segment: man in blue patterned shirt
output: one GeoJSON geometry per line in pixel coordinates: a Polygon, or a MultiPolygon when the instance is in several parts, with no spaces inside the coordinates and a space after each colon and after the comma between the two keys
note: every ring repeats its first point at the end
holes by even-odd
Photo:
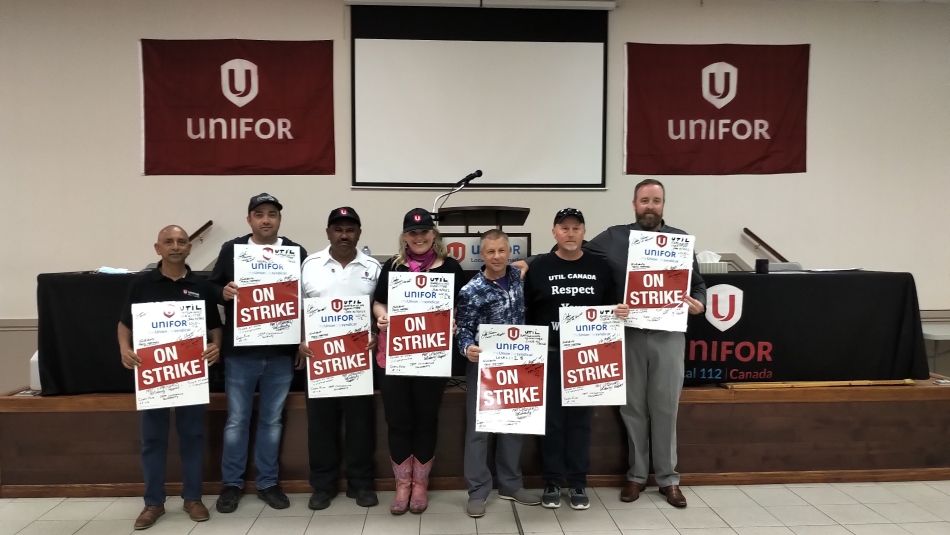
{"type": "MultiPolygon", "coordinates": [[[[493,486],[491,470],[487,464],[489,433],[475,431],[479,347],[476,340],[479,324],[511,324],[520,325],[525,323],[524,295],[520,271],[509,265],[510,246],[507,234],[499,230],[489,230],[481,236],[480,255],[484,262],[483,270],[460,290],[457,300],[457,325],[456,338],[459,349],[469,361],[466,374],[467,390],[466,410],[467,418],[464,457],[464,475],[467,481],[469,496],[466,513],[475,519],[485,514],[487,498],[493,486]]],[[[515,434],[495,434],[495,456],[499,498],[534,506],[540,503],[540,496],[523,489],[520,463],[522,436],[515,434]]]]}

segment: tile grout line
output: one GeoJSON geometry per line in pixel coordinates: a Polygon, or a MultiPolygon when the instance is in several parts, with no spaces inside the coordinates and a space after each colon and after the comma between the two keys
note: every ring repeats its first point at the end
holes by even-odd
{"type": "Polygon", "coordinates": [[[510,504],[514,518],[515,520],[519,535],[524,535],[524,532],[516,506],[516,502],[512,500],[510,504]]]}

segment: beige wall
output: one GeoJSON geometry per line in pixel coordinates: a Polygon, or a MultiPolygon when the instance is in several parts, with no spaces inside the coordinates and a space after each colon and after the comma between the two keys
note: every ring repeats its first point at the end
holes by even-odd
{"type": "MultiPolygon", "coordinates": [[[[314,250],[322,246],[326,212],[343,203],[356,207],[364,217],[363,241],[377,253],[391,252],[401,213],[414,206],[430,207],[434,192],[350,189],[350,103],[348,10],[340,0],[202,0],[0,0],[0,189],[6,201],[7,253],[0,255],[0,318],[35,318],[35,274],[109,266],[141,267],[153,259],[151,244],[158,228],[172,221],[193,229],[209,218],[217,222],[206,244],[196,247],[192,263],[201,267],[214,258],[218,243],[245,231],[244,208],[250,195],[266,189],[285,202],[284,233],[314,250]],[[141,100],[137,39],[163,38],[333,39],[337,176],[142,177],[141,170],[141,100]]],[[[743,0],[621,0],[609,20],[607,192],[463,192],[450,203],[523,205],[533,209],[527,225],[539,250],[547,243],[552,211],[569,204],[587,211],[590,232],[630,219],[630,186],[642,177],[622,175],[624,58],[625,41],[672,43],[811,43],[807,174],[774,176],[668,177],[667,221],[697,234],[700,249],[739,252],[750,261],[756,254],[739,233],[743,225],[753,229],[789,257],[812,267],[834,266],[909,271],[917,277],[922,308],[950,309],[950,251],[942,234],[950,222],[946,201],[950,196],[950,60],[950,5],[926,3],[743,0]]]]}

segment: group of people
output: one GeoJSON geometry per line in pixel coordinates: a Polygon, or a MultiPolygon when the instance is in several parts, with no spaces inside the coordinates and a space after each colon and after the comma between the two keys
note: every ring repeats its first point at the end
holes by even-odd
{"type": "MultiPolygon", "coordinates": [[[[434,272],[455,274],[456,344],[468,361],[464,474],[470,495],[465,510],[472,517],[484,516],[493,481],[488,461],[489,434],[475,431],[475,401],[479,352],[477,333],[479,323],[550,325],[545,435],[542,439],[543,493],[524,489],[520,466],[522,435],[498,434],[494,438],[498,497],[529,505],[559,508],[564,485],[571,508],[587,509],[586,480],[589,467],[591,408],[561,406],[558,313],[560,306],[615,305],[614,314],[623,319],[629,312],[624,298],[629,230],[685,233],[664,223],[665,190],[660,182],[648,178],[635,186],[633,204],[636,222],[609,228],[587,243],[583,213],[570,207],[556,212],[553,226],[554,250],[517,266],[511,265],[508,235],[492,229],[481,237],[482,270],[465,284],[461,265],[449,255],[430,213],[418,207],[405,214],[395,255],[382,264],[358,249],[362,220],[352,207],[338,207],[329,213],[326,230],[329,246],[309,256],[301,246],[301,297],[370,296],[379,336],[370,342],[379,368],[385,370],[389,272],[434,272]],[[553,277],[565,273],[584,273],[585,277],[553,277]],[[584,286],[583,291],[565,291],[565,286],[584,286]]],[[[179,226],[164,227],[154,246],[162,261],[134,281],[117,330],[122,362],[130,370],[141,363],[132,347],[132,303],[194,299],[206,301],[208,341],[203,355],[209,365],[223,359],[228,412],[221,456],[222,487],[215,507],[219,513],[235,512],[244,493],[254,393],[258,393],[254,454],[255,486],[259,498],[275,509],[289,508],[289,500],[279,485],[278,464],[283,409],[294,374],[312,354],[305,342],[299,345],[233,347],[233,326],[213,312],[222,304],[231,319],[238,286],[234,279],[235,244],[300,246],[279,233],[283,206],[274,196],[263,193],[249,199],[247,222],[252,232],[223,244],[210,279],[196,277],[185,262],[191,247],[186,232],[179,226]]],[[[627,433],[630,466],[620,498],[634,502],[645,487],[652,463],[659,490],[673,506],[686,507],[676,470],[676,420],[684,370],[684,333],[625,328],[627,402],[620,411],[627,433]]],[[[365,508],[379,504],[374,488],[375,406],[372,395],[307,399],[309,479],[313,492],[307,505],[314,510],[326,509],[336,497],[342,456],[347,484],[346,496],[365,508]]],[[[391,514],[423,513],[428,505],[428,485],[436,450],[439,410],[447,378],[381,374],[380,386],[388,431],[388,444],[396,491],[390,509],[391,514]]],[[[184,510],[194,522],[206,521],[210,515],[201,500],[205,405],[141,411],[142,458],[146,505],[134,523],[135,530],[150,528],[165,511],[165,464],[170,416],[173,409],[181,446],[184,510]]],[[[705,285],[694,262],[691,292],[685,301],[691,315],[704,312],[705,285]]]]}

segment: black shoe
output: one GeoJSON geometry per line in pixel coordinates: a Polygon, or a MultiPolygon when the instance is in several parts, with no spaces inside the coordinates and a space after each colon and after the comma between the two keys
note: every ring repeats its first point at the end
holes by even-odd
{"type": "Polygon", "coordinates": [[[289,507],[290,503],[289,499],[282,491],[279,485],[275,485],[258,491],[258,497],[274,509],[285,509],[289,507]]]}
{"type": "Polygon", "coordinates": [[[550,483],[545,486],[542,496],[542,507],[555,509],[560,507],[561,491],[560,486],[550,483]]]}
{"type": "Polygon", "coordinates": [[[227,485],[223,487],[217,500],[215,505],[216,509],[219,513],[231,513],[236,510],[243,494],[243,490],[239,487],[227,485]]]}
{"type": "Polygon", "coordinates": [[[308,507],[313,510],[322,510],[327,508],[331,505],[331,501],[336,496],[329,492],[322,490],[318,490],[313,492],[308,502],[308,507]]]}
{"type": "Polygon", "coordinates": [[[585,488],[571,488],[569,492],[570,500],[570,508],[577,510],[586,510],[591,506],[585,488]]]}
{"type": "Polygon", "coordinates": [[[378,505],[379,501],[376,492],[371,489],[356,489],[347,487],[346,496],[355,499],[357,505],[361,507],[372,507],[378,505]]]}

